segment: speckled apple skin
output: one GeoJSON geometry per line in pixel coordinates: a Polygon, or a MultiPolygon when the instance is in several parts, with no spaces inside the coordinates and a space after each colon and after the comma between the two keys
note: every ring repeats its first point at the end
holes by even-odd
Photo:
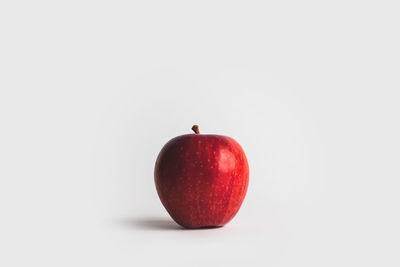
{"type": "Polygon", "coordinates": [[[186,228],[220,227],[226,224],[236,215],[245,197],[249,179],[249,168],[246,156],[242,148],[233,138],[217,135],[187,134],[172,139],[161,150],[156,161],[154,175],[156,188],[161,201],[170,215],[177,223],[186,228]]]}

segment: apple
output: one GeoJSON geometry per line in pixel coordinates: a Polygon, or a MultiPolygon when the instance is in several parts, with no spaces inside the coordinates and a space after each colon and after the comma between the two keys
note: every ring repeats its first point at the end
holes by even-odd
{"type": "Polygon", "coordinates": [[[157,192],[162,203],[175,222],[186,228],[200,228],[221,227],[230,221],[237,213],[245,197],[248,185],[249,173],[249,168],[246,156],[240,145],[232,138],[225,136],[200,134],[198,126],[194,125],[191,129],[196,133],[178,136],[167,142],[160,152],[156,161],[154,175],[157,192]]]}

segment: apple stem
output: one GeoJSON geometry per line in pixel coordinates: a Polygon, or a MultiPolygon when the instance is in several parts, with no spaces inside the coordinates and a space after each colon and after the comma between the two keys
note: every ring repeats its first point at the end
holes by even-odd
{"type": "Polygon", "coordinates": [[[193,124],[192,129],[195,133],[196,134],[200,134],[199,130],[199,126],[198,125],[194,125],[193,124]]]}

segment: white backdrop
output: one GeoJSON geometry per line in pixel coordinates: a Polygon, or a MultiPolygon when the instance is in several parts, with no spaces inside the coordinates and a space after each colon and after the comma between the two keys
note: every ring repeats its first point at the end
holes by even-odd
{"type": "Polygon", "coordinates": [[[2,1],[0,7],[0,266],[338,266],[399,266],[400,234],[399,228],[400,94],[400,22],[398,1],[172,1],[2,1]],[[237,216],[223,229],[183,231],[173,223],[159,201],[153,181],[154,162],[162,146],[173,137],[191,132],[190,127],[198,123],[202,133],[224,134],[235,138],[244,148],[250,164],[250,182],[247,196],[237,216]]]}

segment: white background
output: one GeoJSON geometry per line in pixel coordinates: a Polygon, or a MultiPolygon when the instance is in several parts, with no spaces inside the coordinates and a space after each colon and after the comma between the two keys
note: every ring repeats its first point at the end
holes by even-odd
{"type": "Polygon", "coordinates": [[[84,1],[0,1],[0,266],[312,266],[399,266],[400,234],[399,228],[400,148],[399,104],[400,100],[400,7],[397,1],[84,1]],[[188,132],[194,123],[199,124],[201,132],[229,135],[237,140],[245,150],[250,164],[250,182],[247,197],[238,215],[223,229],[183,231],[173,223],[159,201],[153,181],[154,162],[160,149],[171,138],[188,132]]]}

